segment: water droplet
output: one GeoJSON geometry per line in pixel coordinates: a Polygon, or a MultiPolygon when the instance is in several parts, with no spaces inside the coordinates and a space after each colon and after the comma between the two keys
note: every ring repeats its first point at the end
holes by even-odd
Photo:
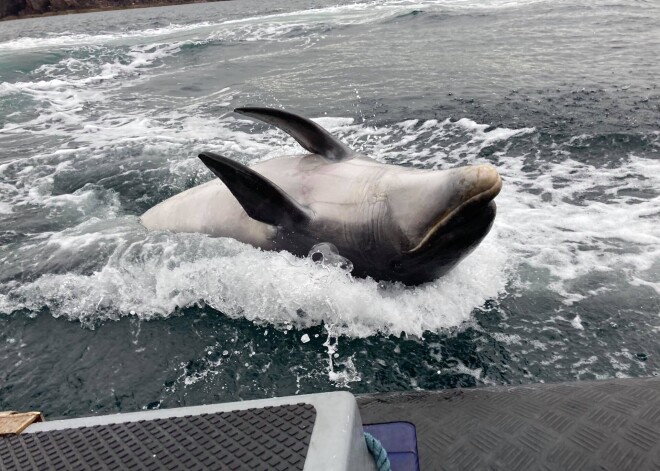
{"type": "Polygon", "coordinates": [[[323,266],[330,267],[336,267],[348,273],[352,272],[353,268],[353,263],[348,259],[340,255],[336,247],[332,243],[323,242],[313,246],[309,252],[308,256],[315,262],[323,266]]]}

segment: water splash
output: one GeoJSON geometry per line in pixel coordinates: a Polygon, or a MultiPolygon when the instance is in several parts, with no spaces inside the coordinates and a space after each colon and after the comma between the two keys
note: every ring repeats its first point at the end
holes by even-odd
{"type": "Polygon", "coordinates": [[[310,250],[308,256],[314,262],[324,267],[335,267],[341,269],[347,273],[351,273],[353,269],[353,263],[348,259],[339,254],[338,250],[334,244],[325,242],[314,245],[310,250]]]}

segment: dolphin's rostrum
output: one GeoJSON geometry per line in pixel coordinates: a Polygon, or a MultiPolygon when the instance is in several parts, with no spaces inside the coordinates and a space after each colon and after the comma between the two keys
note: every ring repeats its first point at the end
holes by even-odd
{"type": "Polygon", "coordinates": [[[430,281],[446,273],[475,248],[490,230],[496,213],[494,199],[501,189],[501,179],[495,168],[489,165],[466,166],[442,171],[423,170],[380,163],[353,151],[313,121],[284,110],[255,108],[237,108],[236,112],[276,126],[288,133],[310,154],[272,159],[249,167],[211,152],[202,152],[198,157],[218,178],[174,196],[147,211],[140,220],[147,229],[206,233],[213,236],[233,238],[267,250],[285,250],[304,257],[314,245],[323,242],[333,243],[341,254],[354,264],[353,275],[413,284],[430,281]]]}

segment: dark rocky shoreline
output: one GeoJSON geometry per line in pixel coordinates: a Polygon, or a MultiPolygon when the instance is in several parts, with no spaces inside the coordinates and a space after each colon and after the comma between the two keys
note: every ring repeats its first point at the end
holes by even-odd
{"type": "Polygon", "coordinates": [[[222,1],[220,0],[0,0],[0,20],[6,20],[63,14],[110,10],[119,9],[149,7],[194,3],[204,3],[208,1],[222,1]]]}

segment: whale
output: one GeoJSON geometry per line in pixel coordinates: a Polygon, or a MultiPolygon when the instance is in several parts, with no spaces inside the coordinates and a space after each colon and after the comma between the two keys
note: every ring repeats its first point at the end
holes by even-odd
{"type": "Polygon", "coordinates": [[[149,230],[196,233],[232,238],[264,250],[286,251],[304,258],[317,244],[327,244],[352,263],[352,276],[413,285],[429,282],[443,276],[473,251],[489,232],[496,216],[495,198],[501,190],[502,180],[494,166],[486,164],[464,166],[442,170],[422,169],[382,163],[353,150],[312,120],[285,110],[262,107],[235,108],[236,113],[277,127],[295,139],[307,153],[298,155],[278,157],[249,166],[213,152],[204,151],[199,154],[201,161],[217,178],[182,192],[152,207],[140,217],[141,224],[149,230]]]}

